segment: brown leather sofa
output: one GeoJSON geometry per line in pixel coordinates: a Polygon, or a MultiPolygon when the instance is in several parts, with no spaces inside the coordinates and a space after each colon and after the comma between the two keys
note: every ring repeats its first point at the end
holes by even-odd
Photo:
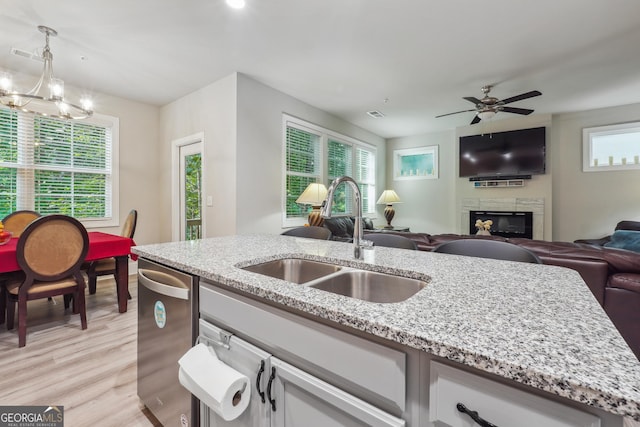
{"type": "Polygon", "coordinates": [[[521,246],[533,252],[546,264],[571,268],[578,272],[635,354],[640,360],[640,253],[622,249],[610,248],[587,243],[553,242],[520,238],[505,238],[497,236],[475,236],[451,234],[431,235],[424,233],[399,233],[393,233],[412,239],[417,245],[419,250],[430,251],[443,242],[467,238],[484,238],[505,241],[521,246]]]}

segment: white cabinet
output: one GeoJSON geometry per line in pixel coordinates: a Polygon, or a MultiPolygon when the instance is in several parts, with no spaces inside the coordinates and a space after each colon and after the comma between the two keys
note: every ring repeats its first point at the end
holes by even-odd
{"type": "Polygon", "coordinates": [[[273,356],[269,353],[239,338],[200,318],[199,325],[200,340],[214,349],[219,359],[248,377],[252,387],[250,405],[236,420],[225,421],[206,406],[201,403],[201,425],[212,427],[283,427],[287,426],[324,427],[370,426],[375,427],[403,427],[405,422],[340,389],[329,384],[273,356]]]}
{"type": "Polygon", "coordinates": [[[436,426],[471,427],[482,425],[473,420],[469,414],[460,411],[459,405],[463,405],[469,411],[473,411],[479,417],[495,426],[502,427],[514,426],[523,427],[600,427],[600,418],[567,406],[479,376],[436,362],[430,362],[430,385],[429,418],[436,426]]]}
{"type": "Polygon", "coordinates": [[[406,353],[339,330],[258,302],[207,284],[205,280],[201,280],[200,293],[200,317],[250,339],[253,343],[274,353],[278,357],[366,400],[372,402],[379,402],[388,411],[400,413],[405,410],[406,398],[406,353]]]}
{"type": "Polygon", "coordinates": [[[271,365],[272,369],[270,380],[272,387],[269,391],[272,407],[272,427],[295,427],[299,426],[312,427],[401,427],[405,425],[404,420],[395,417],[303,371],[276,358],[272,358],[271,365]]]}
{"type": "Polygon", "coordinates": [[[245,426],[270,427],[270,411],[266,403],[266,395],[264,391],[267,385],[270,368],[270,354],[240,339],[201,319],[199,323],[199,340],[215,350],[216,356],[223,362],[249,378],[249,384],[252,388],[249,406],[239,417],[231,421],[225,421],[212,410],[201,403],[200,414],[201,426],[220,427],[238,427],[245,426]]]}

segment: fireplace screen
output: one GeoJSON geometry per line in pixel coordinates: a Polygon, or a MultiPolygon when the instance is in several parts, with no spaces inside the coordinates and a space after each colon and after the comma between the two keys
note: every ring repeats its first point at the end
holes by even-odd
{"type": "Polygon", "coordinates": [[[533,236],[533,229],[532,212],[498,211],[470,211],[470,219],[469,234],[475,234],[477,230],[475,224],[478,219],[484,221],[490,219],[493,223],[490,230],[490,234],[510,238],[527,238],[531,239],[533,236]]]}

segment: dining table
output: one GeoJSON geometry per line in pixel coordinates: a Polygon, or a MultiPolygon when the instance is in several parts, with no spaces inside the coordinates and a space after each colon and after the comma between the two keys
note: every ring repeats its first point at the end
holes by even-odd
{"type": "MultiPolygon", "coordinates": [[[[129,256],[135,259],[135,255],[131,253],[131,247],[136,245],[132,238],[100,232],[88,232],[89,244],[89,249],[84,261],[88,262],[111,257],[115,258],[116,264],[116,281],[118,308],[120,313],[127,312],[128,290],[128,273],[129,275],[128,262],[129,256]]],[[[0,246],[0,273],[4,273],[20,271],[21,269],[18,263],[16,254],[19,238],[11,238],[9,242],[0,246]]]]}

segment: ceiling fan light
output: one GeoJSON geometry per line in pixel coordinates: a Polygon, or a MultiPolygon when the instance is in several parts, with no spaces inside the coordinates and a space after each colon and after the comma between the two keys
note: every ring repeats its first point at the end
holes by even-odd
{"type": "Polygon", "coordinates": [[[481,111],[477,113],[477,115],[480,119],[484,120],[489,119],[495,116],[496,114],[496,112],[492,110],[488,110],[486,111],[481,111]]]}

